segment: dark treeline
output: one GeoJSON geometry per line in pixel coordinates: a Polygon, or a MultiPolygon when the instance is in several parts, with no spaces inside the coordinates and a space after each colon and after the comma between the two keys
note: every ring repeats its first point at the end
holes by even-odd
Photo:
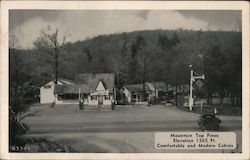
{"type": "Polygon", "coordinates": [[[106,35],[101,35],[84,41],[80,41],[73,43],[66,43],[62,45],[60,51],[54,48],[58,55],[56,61],[52,61],[56,57],[44,51],[45,42],[40,37],[34,43],[34,49],[28,50],[18,50],[10,49],[10,82],[14,82],[17,80],[21,82],[31,81],[33,85],[38,87],[55,78],[55,64],[57,64],[57,76],[60,77],[74,80],[75,75],[79,73],[94,73],[111,72],[115,73],[116,81],[116,85],[119,89],[125,84],[140,83],[162,81],[175,86],[183,84],[189,84],[190,74],[190,70],[189,65],[192,64],[194,71],[206,75],[205,84],[206,89],[202,94],[206,95],[207,99],[211,103],[213,95],[217,95],[223,103],[223,97],[230,97],[233,105],[241,106],[242,62],[242,51],[241,32],[203,31],[175,30],[155,30],[151,31],[140,31],[125,33],[106,35]]]}

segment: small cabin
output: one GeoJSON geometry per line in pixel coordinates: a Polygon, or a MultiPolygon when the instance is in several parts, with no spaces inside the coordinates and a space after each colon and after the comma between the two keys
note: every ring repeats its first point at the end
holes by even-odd
{"type": "Polygon", "coordinates": [[[114,81],[114,74],[110,73],[98,73],[94,74],[90,73],[83,73],[85,74],[80,74],[76,76],[74,85],[56,85],[55,88],[54,92],[55,98],[55,103],[58,104],[66,104],[79,103],[79,99],[83,99],[85,105],[91,106],[104,105],[111,105],[114,98],[113,99],[114,81]]]}
{"type": "MultiPolygon", "coordinates": [[[[56,86],[55,81],[56,80],[51,80],[53,81],[48,82],[42,86],[40,88],[40,103],[42,104],[46,104],[55,102],[55,98],[56,98],[54,94],[55,86],[56,86]]],[[[68,85],[73,84],[73,82],[69,80],[60,78],[57,81],[57,85],[68,85]]]]}
{"type": "Polygon", "coordinates": [[[145,87],[145,91],[144,93],[143,86],[142,84],[129,84],[131,85],[126,85],[122,88],[122,92],[124,96],[123,95],[124,99],[124,103],[131,103],[138,104],[148,102],[151,98],[152,91],[150,89],[146,84],[145,87]]]}

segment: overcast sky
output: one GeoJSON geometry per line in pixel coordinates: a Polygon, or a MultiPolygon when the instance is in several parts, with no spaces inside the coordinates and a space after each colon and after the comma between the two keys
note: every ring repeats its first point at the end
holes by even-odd
{"type": "Polygon", "coordinates": [[[16,36],[19,40],[19,47],[24,48],[33,48],[33,41],[40,35],[40,31],[49,25],[52,29],[59,28],[59,38],[61,38],[65,35],[67,35],[67,41],[74,42],[79,40],[83,40],[89,37],[90,38],[102,34],[106,34],[132,31],[139,30],[168,29],[177,29],[179,28],[197,30],[216,30],[231,31],[236,29],[241,21],[241,11],[178,11],[134,10],[124,11],[126,10],[106,10],[92,11],[94,10],[76,11],[56,11],[34,10],[11,10],[9,16],[9,24],[10,34],[16,36]]]}

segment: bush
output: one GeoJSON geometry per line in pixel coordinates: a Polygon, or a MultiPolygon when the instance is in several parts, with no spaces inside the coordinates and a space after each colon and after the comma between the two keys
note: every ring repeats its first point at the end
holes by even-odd
{"type": "Polygon", "coordinates": [[[34,103],[35,102],[35,98],[34,94],[35,92],[35,88],[30,81],[27,82],[22,82],[24,83],[18,82],[11,82],[9,96],[10,97],[9,102],[9,146],[20,146],[20,147],[25,145],[25,141],[22,140],[21,136],[27,132],[29,127],[20,121],[25,117],[25,113],[29,110],[30,105],[34,103]]]}
{"type": "Polygon", "coordinates": [[[11,152],[12,150],[10,149],[14,146],[23,147],[25,146],[25,140],[22,139],[21,136],[26,133],[29,129],[27,125],[23,124],[17,120],[15,114],[10,110],[9,124],[10,128],[9,135],[9,140],[10,146],[9,144],[10,150],[11,152]]]}
{"type": "Polygon", "coordinates": [[[51,108],[53,108],[55,104],[55,102],[52,103],[48,106],[51,108]]]}
{"type": "Polygon", "coordinates": [[[71,152],[79,152],[70,146],[64,145],[63,144],[50,141],[44,138],[33,138],[31,139],[27,139],[26,141],[28,145],[38,146],[36,150],[32,152],[68,152],[66,153],[71,152]]]}

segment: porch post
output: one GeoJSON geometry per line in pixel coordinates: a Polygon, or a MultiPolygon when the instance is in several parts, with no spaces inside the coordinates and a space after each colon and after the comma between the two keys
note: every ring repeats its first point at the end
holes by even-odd
{"type": "Polygon", "coordinates": [[[79,98],[79,102],[81,98],[80,95],[80,91],[81,93],[80,88],[79,86],[79,93],[78,94],[79,98]]]}

